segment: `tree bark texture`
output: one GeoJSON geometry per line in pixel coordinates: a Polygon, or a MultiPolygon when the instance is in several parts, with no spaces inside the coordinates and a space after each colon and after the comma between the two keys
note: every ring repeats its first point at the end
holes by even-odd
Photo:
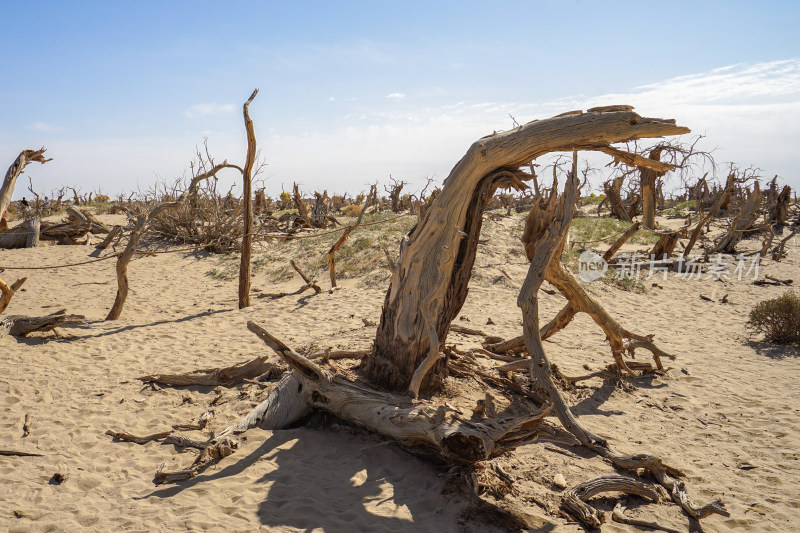
{"type": "MultiPolygon", "coordinates": [[[[499,186],[521,185],[519,168],[546,153],[557,151],[592,150],[607,152],[618,159],[633,159],[633,155],[611,148],[610,143],[686,133],[689,129],[675,125],[674,121],[641,117],[627,108],[615,107],[585,113],[565,115],[532,122],[504,133],[490,135],[475,142],[445,180],[443,188],[419,223],[401,243],[399,260],[387,292],[372,354],[363,360],[362,369],[373,383],[388,390],[401,391],[409,388],[414,374],[423,362],[433,360],[433,365],[420,384],[420,390],[429,391],[439,383],[445,374],[445,362],[437,355],[445,339],[449,325],[464,303],[482,222],[482,212],[492,195],[499,186]]],[[[640,158],[645,166],[651,164],[662,170],[665,165],[640,158]]]]}

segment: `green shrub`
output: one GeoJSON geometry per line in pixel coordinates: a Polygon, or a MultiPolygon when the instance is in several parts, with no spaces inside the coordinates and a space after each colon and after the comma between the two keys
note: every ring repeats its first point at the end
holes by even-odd
{"type": "Polygon", "coordinates": [[[787,291],[783,296],[760,302],[751,311],[747,327],[755,332],[763,333],[766,341],[782,344],[800,343],[800,298],[792,291],[787,291]]]}

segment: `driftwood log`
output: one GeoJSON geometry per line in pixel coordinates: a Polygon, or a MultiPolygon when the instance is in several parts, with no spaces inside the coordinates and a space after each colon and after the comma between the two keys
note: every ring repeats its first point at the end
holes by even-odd
{"type": "Polygon", "coordinates": [[[261,356],[247,362],[234,365],[228,367],[199,370],[186,374],[162,374],[142,376],[137,379],[146,382],[150,382],[170,386],[190,386],[194,385],[209,386],[230,386],[266,375],[273,379],[285,371],[285,367],[279,366],[269,362],[267,356],[261,356]]]}
{"type": "Polygon", "coordinates": [[[40,317],[31,317],[19,315],[9,315],[0,317],[0,338],[8,334],[13,336],[24,337],[34,332],[44,332],[51,331],[60,326],[74,324],[80,324],[84,322],[85,317],[80,315],[67,315],[65,310],[61,310],[52,314],[40,317]]]}

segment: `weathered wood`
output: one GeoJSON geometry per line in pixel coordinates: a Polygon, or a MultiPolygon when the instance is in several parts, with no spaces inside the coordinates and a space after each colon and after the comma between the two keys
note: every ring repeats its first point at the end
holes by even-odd
{"type": "Polygon", "coordinates": [[[72,324],[79,324],[84,322],[85,317],[80,315],[69,315],[65,314],[65,310],[60,310],[53,314],[41,317],[31,317],[19,315],[9,315],[0,317],[0,338],[7,334],[14,336],[24,337],[33,332],[45,332],[50,331],[60,326],[72,324]]]}
{"type": "Polygon", "coordinates": [[[250,306],[251,268],[253,215],[252,210],[252,171],[254,166],[256,153],[256,142],[253,122],[249,114],[249,106],[258,93],[257,87],[243,106],[243,112],[248,144],[246,160],[242,174],[244,185],[243,191],[244,211],[244,224],[241,251],[241,257],[239,273],[239,283],[238,304],[240,309],[250,306]]]}
{"type": "Polygon", "coordinates": [[[290,262],[291,265],[304,281],[307,287],[313,288],[316,293],[322,292],[322,289],[318,286],[316,282],[309,277],[299,266],[293,258],[290,262]]]}
{"type": "Polygon", "coordinates": [[[571,433],[585,446],[611,461],[617,467],[634,472],[640,469],[647,469],[661,485],[666,488],[674,502],[678,504],[689,514],[698,519],[713,513],[729,516],[723,505],[719,500],[699,508],[689,499],[683,483],[674,478],[683,474],[679,471],[666,465],[657,457],[646,454],[624,455],[614,452],[608,445],[605,439],[593,433],[580,425],[553,381],[550,362],[545,354],[539,332],[538,302],[537,292],[545,278],[545,272],[553,257],[558,257],[554,252],[560,238],[562,242],[572,214],[571,206],[574,200],[574,188],[577,181],[576,172],[573,171],[563,198],[556,206],[551,198],[550,206],[536,217],[543,222],[543,231],[533,232],[538,237],[525,245],[531,259],[529,269],[518,300],[523,316],[523,334],[527,350],[530,355],[528,366],[532,382],[547,391],[553,406],[553,410],[565,429],[571,433]]]}
{"type": "Polygon", "coordinates": [[[449,464],[460,464],[483,460],[513,448],[535,434],[549,408],[511,419],[487,419],[481,422],[472,421],[460,412],[444,404],[412,400],[406,396],[397,396],[328,372],[293,350],[280,340],[253,322],[248,322],[248,328],[279,354],[294,371],[286,375],[267,398],[241,421],[228,427],[211,440],[190,468],[176,472],[158,472],[156,482],[173,481],[193,477],[214,460],[230,454],[237,446],[235,436],[251,428],[280,429],[309,413],[311,409],[323,409],[342,419],[391,438],[415,451],[438,456],[449,464]]]}
{"type": "Polygon", "coordinates": [[[40,150],[23,150],[18,156],[8,169],[5,175],[2,187],[0,187],[0,218],[4,217],[7,209],[11,202],[16,181],[23,172],[28,163],[33,162],[44,164],[53,159],[47,159],[43,156],[46,150],[43,146],[40,150]]]}
{"type": "Polygon", "coordinates": [[[171,431],[161,432],[144,436],[139,436],[124,432],[119,432],[107,429],[106,434],[111,436],[116,441],[131,442],[142,445],[154,441],[161,440],[167,437],[171,434],[171,431]]]}
{"type": "Polygon", "coordinates": [[[668,533],[684,533],[684,531],[666,526],[654,521],[649,521],[631,518],[625,515],[626,507],[619,501],[615,506],[612,512],[612,519],[617,522],[658,530],[664,531],[668,533]]]}
{"type": "Polygon", "coordinates": [[[631,222],[631,218],[628,212],[625,208],[621,195],[621,188],[624,181],[624,176],[619,176],[605,183],[604,188],[605,197],[612,215],[617,218],[624,221],[631,222]]]}
{"type": "Polygon", "coordinates": [[[14,295],[27,280],[27,276],[16,281],[9,287],[4,281],[0,280],[0,314],[5,311],[14,295]]]}
{"type": "Polygon", "coordinates": [[[41,457],[44,455],[40,453],[21,451],[12,450],[4,449],[0,449],[0,456],[9,456],[32,457],[41,457]]]}
{"type": "Polygon", "coordinates": [[[762,199],[762,195],[758,181],[754,182],[752,193],[748,191],[747,199],[742,206],[740,211],[726,234],[721,237],[714,247],[706,252],[705,257],[718,253],[735,253],[735,246],[740,242],[744,235],[744,233],[752,227],[758,217],[758,211],[760,207],[762,199]]]}
{"type": "Polygon", "coordinates": [[[735,174],[730,174],[727,179],[724,190],[718,195],[705,217],[702,216],[702,204],[698,201],[698,209],[700,212],[700,219],[697,225],[693,231],[683,252],[683,257],[687,258],[694,246],[704,226],[714,217],[718,214],[724,202],[729,201],[730,195],[734,188],[736,183],[735,174]]]}
{"type": "MultiPolygon", "coordinates": [[[[642,211],[642,224],[644,228],[651,230],[655,229],[656,186],[658,178],[665,173],[650,168],[640,167],[640,180],[642,211]]],[[[654,161],[659,161],[663,147],[661,146],[656,146],[649,153],[648,158],[654,161]]]]}
{"type": "Polygon", "coordinates": [[[605,521],[605,516],[603,512],[593,508],[586,503],[589,498],[604,492],[620,492],[626,494],[633,494],[653,502],[659,502],[668,496],[662,487],[646,483],[624,476],[615,475],[598,477],[582,483],[564,492],[561,505],[563,509],[591,528],[599,528],[605,521]]]}
{"type": "Polygon", "coordinates": [[[39,217],[33,217],[25,220],[22,226],[27,233],[25,247],[27,248],[38,247],[40,238],[41,226],[41,221],[39,217]]]}
{"type": "Polygon", "coordinates": [[[616,253],[638,230],[640,226],[640,222],[637,221],[626,230],[609,248],[603,255],[603,259],[608,263],[616,253]]]}
{"type": "Polygon", "coordinates": [[[96,246],[97,249],[106,250],[114,240],[120,233],[123,228],[119,225],[115,225],[109,232],[103,241],[96,246]]]}
{"type": "MultiPolygon", "coordinates": [[[[362,369],[373,383],[391,390],[406,390],[414,373],[422,361],[435,356],[442,346],[450,323],[460,310],[465,299],[482,221],[482,212],[497,187],[516,185],[522,174],[517,168],[548,152],[571,150],[601,150],[609,147],[610,143],[649,137],[687,133],[687,129],[675,125],[673,121],[642,118],[628,110],[570,115],[532,122],[508,132],[487,136],[475,142],[464,157],[456,164],[424,218],[401,243],[398,267],[387,293],[372,355],[364,359],[362,369]]],[[[428,391],[440,382],[446,371],[444,361],[440,359],[423,382],[421,390],[428,391]]]]}
{"type": "Polygon", "coordinates": [[[137,378],[144,382],[152,382],[169,386],[189,386],[193,385],[210,386],[230,386],[240,383],[249,378],[256,378],[268,374],[273,377],[282,374],[286,368],[269,362],[267,356],[261,356],[250,361],[222,368],[215,368],[199,370],[184,374],[160,374],[144,376],[137,378]]]}

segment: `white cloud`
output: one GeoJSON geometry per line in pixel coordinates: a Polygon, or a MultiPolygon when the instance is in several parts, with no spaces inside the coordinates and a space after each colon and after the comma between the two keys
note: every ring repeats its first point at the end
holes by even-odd
{"type": "Polygon", "coordinates": [[[406,95],[402,93],[397,92],[386,95],[386,98],[395,99],[400,99],[405,98],[406,95]]]}
{"type": "Polygon", "coordinates": [[[202,116],[214,115],[231,113],[236,110],[236,106],[232,104],[204,103],[193,105],[183,112],[184,115],[189,118],[194,118],[202,116]]]}
{"type": "Polygon", "coordinates": [[[328,101],[331,101],[332,102],[336,100],[335,97],[331,96],[329,98],[328,96],[328,101]]]}
{"type": "MultiPolygon", "coordinates": [[[[339,190],[353,190],[367,182],[392,174],[413,182],[435,173],[442,180],[474,140],[488,133],[514,127],[510,115],[521,123],[552,116],[565,111],[614,104],[632,104],[642,116],[674,118],[678,124],[690,127],[694,133],[707,135],[705,149],[720,148],[713,154],[719,164],[728,161],[761,167],[766,178],[778,173],[792,186],[799,189],[800,159],[796,145],[800,135],[800,58],[782,61],[734,65],[633,88],[627,91],[602,95],[575,95],[546,102],[461,102],[439,107],[426,107],[395,113],[387,109],[374,110],[365,115],[350,115],[344,125],[334,131],[323,130],[307,135],[282,137],[269,148],[270,172],[278,185],[283,180],[297,179],[310,188],[335,188],[339,190]],[[343,168],[341,177],[331,176],[330,168],[343,168]],[[307,156],[308,152],[320,155],[312,161],[307,156]]],[[[398,98],[400,93],[386,96],[398,98]]]]}
{"type": "Polygon", "coordinates": [[[63,128],[58,126],[53,125],[42,122],[37,122],[27,127],[29,129],[49,133],[63,131],[63,128]]]}

